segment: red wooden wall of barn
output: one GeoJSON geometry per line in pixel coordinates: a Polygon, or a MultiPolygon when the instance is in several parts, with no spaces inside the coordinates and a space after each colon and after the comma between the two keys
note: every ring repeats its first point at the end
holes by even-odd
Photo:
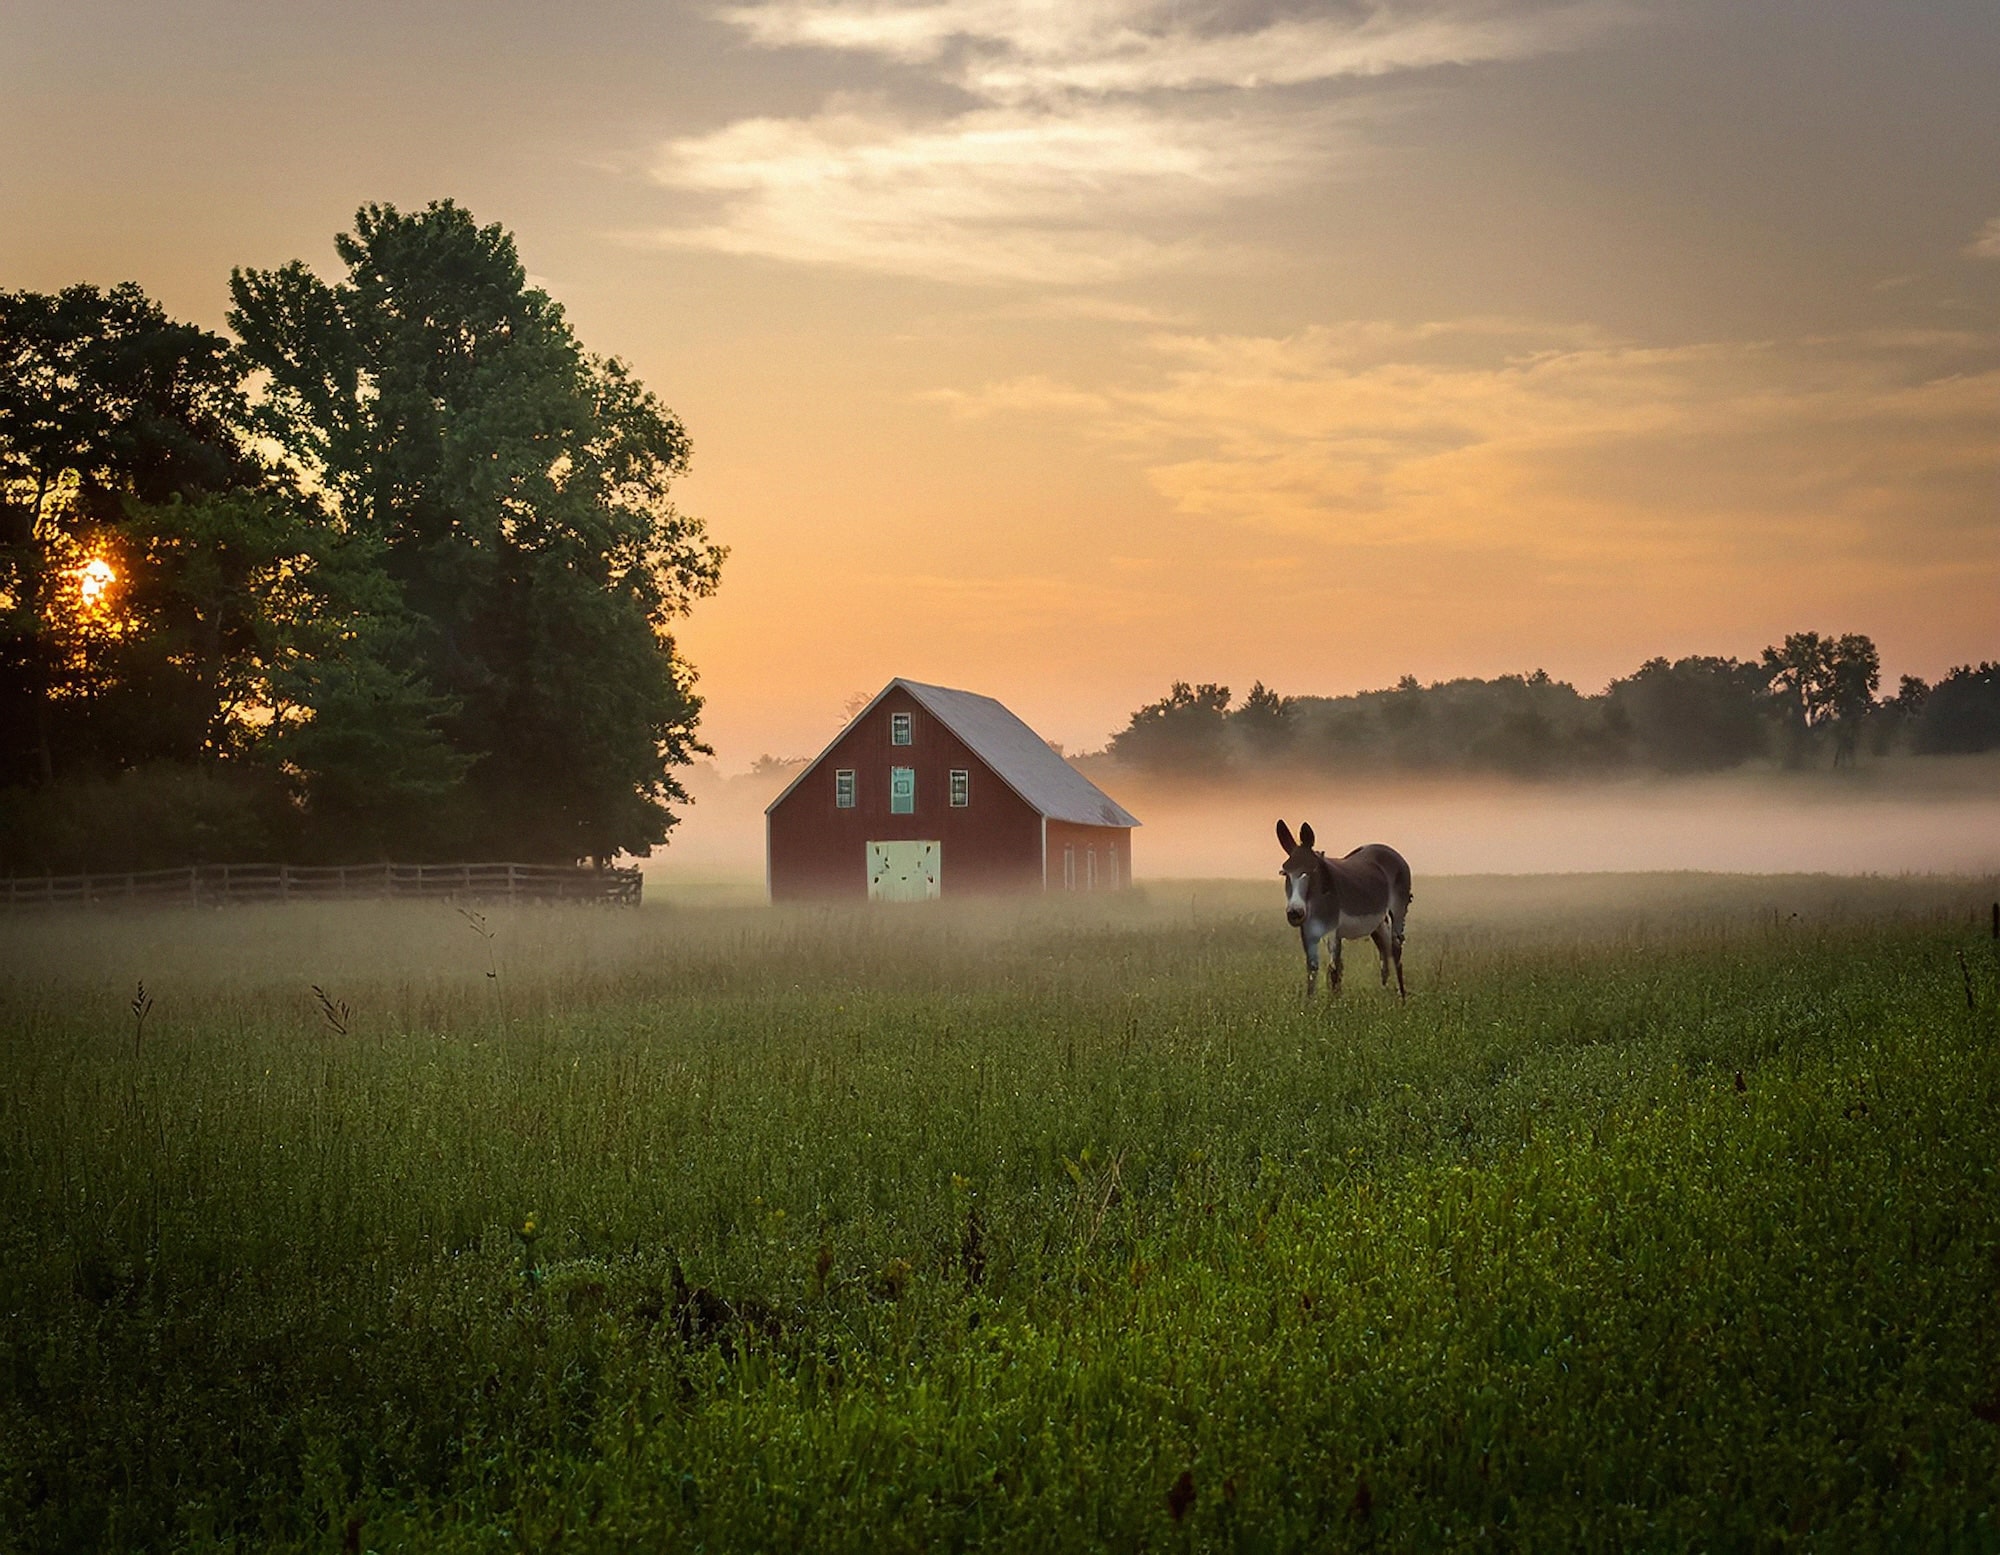
{"type": "Polygon", "coordinates": [[[1097,827],[1052,820],[1047,823],[1047,886],[1052,891],[1071,889],[1079,892],[1121,889],[1130,885],[1130,830],[1126,828],[1097,827]]]}
{"type": "MultiPolygon", "coordinates": [[[[1042,885],[1042,822],[1040,816],[915,698],[897,686],[864,713],[806,773],[767,817],[768,879],[773,900],[836,897],[866,898],[867,845],[870,841],[935,840],[941,842],[941,890],[946,895],[1039,890],[1042,885]],[[912,767],[916,781],[914,813],[890,813],[890,768],[912,767]],[[856,772],[856,805],[846,810],[835,805],[835,773],[846,768],[856,772]],[[960,809],[949,805],[949,774],[954,768],[970,772],[970,804],[960,809]],[[897,712],[910,714],[912,741],[907,747],[891,745],[891,719],[897,712]]],[[[1129,834],[1125,829],[1081,827],[1050,821],[1050,889],[1062,889],[1058,829],[1082,839],[1098,848],[1101,871],[1106,848],[1115,845],[1121,861],[1120,886],[1129,882],[1129,834]]],[[[1085,884],[1079,863],[1078,890],[1085,884]]],[[[1110,888],[1100,874],[1099,889],[1110,888]]]]}

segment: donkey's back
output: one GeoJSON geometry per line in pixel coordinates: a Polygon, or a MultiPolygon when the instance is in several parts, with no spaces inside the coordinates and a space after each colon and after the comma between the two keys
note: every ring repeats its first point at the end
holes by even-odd
{"type": "Polygon", "coordinates": [[[1376,843],[1360,846],[1344,856],[1340,863],[1362,870],[1379,871],[1388,891],[1385,910],[1391,914],[1400,934],[1403,916],[1412,897],[1412,877],[1409,865],[1400,853],[1388,845],[1376,843]]]}

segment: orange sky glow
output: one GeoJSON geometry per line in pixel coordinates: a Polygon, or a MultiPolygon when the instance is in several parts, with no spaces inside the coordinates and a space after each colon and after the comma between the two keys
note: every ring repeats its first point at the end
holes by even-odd
{"type": "Polygon", "coordinates": [[[1303,4],[1184,0],[754,0],[715,5],[263,5],[221,0],[168,8],[94,0],[0,16],[0,287],[137,280],[176,313],[219,327],[230,265],[333,264],[331,241],[362,201],[454,198],[516,232],[525,261],[593,350],[623,355],[691,427],[697,457],[680,499],[732,550],[721,591],[683,626],[721,766],[813,752],[835,732],[846,698],[899,674],[993,693],[1069,749],[1094,749],[1175,678],[1319,693],[1542,667],[1591,691],[1653,654],[1753,653],[1791,629],[1872,633],[1892,677],[2000,656],[2000,109],[2000,23],[1989,3],[1926,6],[1537,3],[1303,4]]]}

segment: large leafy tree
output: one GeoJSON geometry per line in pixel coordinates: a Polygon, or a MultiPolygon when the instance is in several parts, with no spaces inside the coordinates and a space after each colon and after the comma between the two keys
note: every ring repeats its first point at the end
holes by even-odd
{"type": "MultiPolygon", "coordinates": [[[[193,509],[219,496],[257,486],[264,477],[242,431],[241,374],[223,337],[171,319],[134,284],[108,290],[80,284],[56,294],[0,293],[0,711],[13,737],[0,755],[0,783],[53,783],[58,776],[197,755],[212,740],[215,678],[233,628],[207,643],[173,643],[147,628],[159,616],[186,616],[184,558],[167,534],[201,527],[193,509]]],[[[202,538],[198,564],[240,573],[271,547],[256,517],[202,538]]]]}
{"type": "Polygon", "coordinates": [[[672,622],[716,586],[723,553],[671,500],[671,484],[689,466],[684,426],[618,362],[585,352],[554,301],[528,284],[511,235],[444,201],[412,214],[371,204],[335,243],[347,276],[330,284],[297,261],[275,270],[235,272],[231,318],[245,361],[267,377],[255,416],[337,535],[374,549],[402,621],[386,665],[400,683],[440,699],[438,726],[467,770],[432,845],[481,853],[573,858],[650,850],[674,824],[668,802],[686,798],[671,770],[697,752],[698,697],[671,635],[672,622]]]}
{"type": "Polygon", "coordinates": [[[1613,681],[1607,690],[1608,710],[1617,732],[1630,741],[1632,752],[1650,767],[1671,772],[1719,770],[1737,765],[1762,753],[1767,743],[1771,705],[1769,671],[1756,663],[1743,663],[1731,657],[1693,656],[1670,662],[1662,656],[1645,662],[1631,675],[1613,681]]]}
{"type": "Polygon", "coordinates": [[[1904,677],[1904,697],[1915,723],[1914,750],[1926,754],[1971,753],[2000,748],[2000,663],[1985,662],[1954,667],[1937,685],[1912,694],[1911,677],[1904,677]]]}
{"type": "Polygon", "coordinates": [[[1831,727],[1834,735],[1834,765],[1853,760],[1863,723],[1874,708],[1874,694],[1880,683],[1880,656],[1870,637],[1856,633],[1835,637],[1805,632],[1789,634],[1781,644],[1765,648],[1762,666],[1792,732],[1795,753],[1803,750],[1805,740],[1814,731],[1831,727]]]}
{"type": "Polygon", "coordinates": [[[1165,697],[1134,711],[1126,728],[1113,736],[1108,749],[1117,759],[1138,767],[1212,776],[1223,770],[1228,760],[1228,720],[1231,695],[1229,687],[1213,683],[1192,684],[1176,680],[1165,697]]]}
{"type": "Polygon", "coordinates": [[[1294,734],[1292,711],[1284,699],[1258,680],[1239,706],[1227,714],[1227,721],[1254,759],[1268,763],[1281,760],[1289,750],[1294,734]]]}

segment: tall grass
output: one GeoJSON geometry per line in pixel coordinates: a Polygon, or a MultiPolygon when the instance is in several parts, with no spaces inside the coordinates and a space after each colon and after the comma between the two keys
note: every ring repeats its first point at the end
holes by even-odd
{"type": "Polygon", "coordinates": [[[2000,1443],[2000,1065],[1985,882],[1650,879],[1420,882],[1405,1007],[1353,956],[1344,998],[1308,1008],[1275,888],[1156,889],[1124,900],[867,913],[729,907],[494,912],[489,940],[446,907],[346,907],[17,920],[0,927],[0,1539],[24,1548],[981,1548],[1994,1547],[2000,1443]],[[156,1001],[135,1044],[134,987],[156,1001]]]}

